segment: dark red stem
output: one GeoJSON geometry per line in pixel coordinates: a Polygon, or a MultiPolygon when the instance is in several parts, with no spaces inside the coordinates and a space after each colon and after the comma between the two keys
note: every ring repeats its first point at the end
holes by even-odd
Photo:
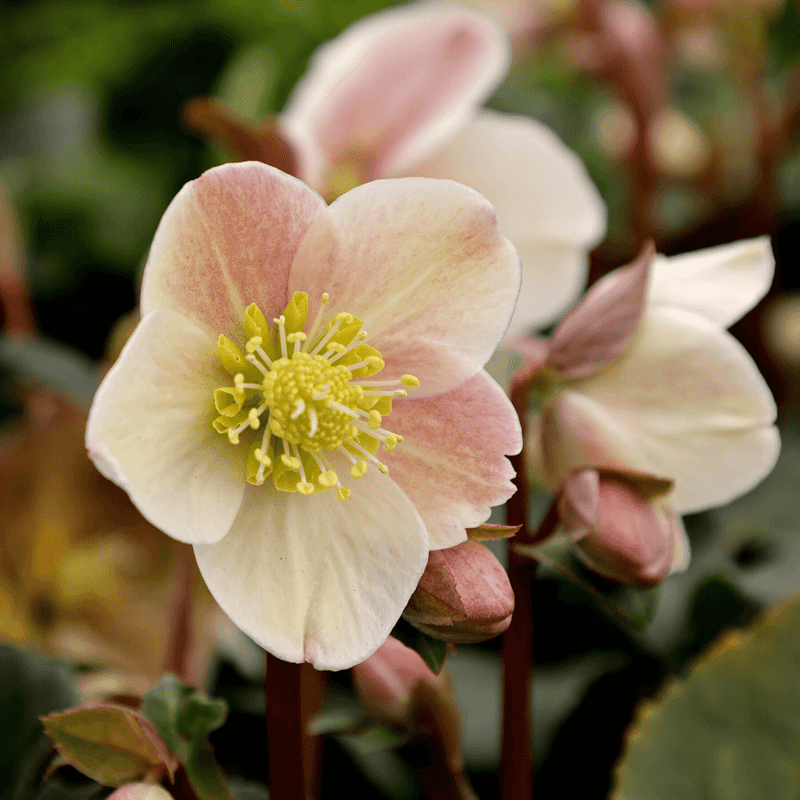
{"type": "Polygon", "coordinates": [[[321,738],[307,735],[308,721],[324,706],[325,686],[325,675],[307,664],[296,664],[283,661],[267,653],[265,690],[269,773],[270,800],[302,800],[319,797],[321,738]]]}
{"type": "MultiPolygon", "coordinates": [[[[531,535],[528,528],[528,485],[525,467],[525,446],[522,451],[510,459],[516,472],[515,483],[518,490],[507,503],[507,523],[522,526],[516,536],[508,540],[508,574],[515,597],[515,608],[510,625],[504,635],[501,652],[503,667],[503,714],[500,768],[501,796],[504,800],[530,800],[533,796],[533,743],[532,686],[535,666],[533,641],[533,588],[536,572],[536,562],[516,553],[514,543],[528,544],[543,540],[553,532],[558,521],[557,507],[553,503],[535,534],[531,535]]],[[[515,382],[510,395],[524,431],[529,399],[528,379],[521,375],[515,382]]]]}

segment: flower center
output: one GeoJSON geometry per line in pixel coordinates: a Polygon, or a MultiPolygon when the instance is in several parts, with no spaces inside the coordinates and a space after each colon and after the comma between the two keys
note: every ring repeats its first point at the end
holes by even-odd
{"type": "Polygon", "coordinates": [[[218,347],[224,368],[233,377],[233,386],[224,386],[214,391],[214,402],[218,415],[212,424],[217,431],[226,434],[232,445],[239,445],[242,436],[250,439],[246,459],[247,481],[261,486],[270,475],[277,489],[309,495],[336,487],[337,497],[347,499],[351,490],[342,484],[330,460],[332,456],[349,461],[351,477],[362,478],[371,462],[385,475],[389,469],[374,455],[380,446],[391,451],[403,438],[381,427],[383,417],[390,413],[392,398],[406,396],[405,387],[417,388],[420,381],[409,374],[395,380],[371,380],[385,365],[378,351],[363,343],[367,336],[357,318],[346,312],[336,314],[319,335],[329,297],[325,293],[308,336],[304,331],[308,310],[308,296],[298,291],[272,327],[254,303],[245,310],[246,355],[223,335],[219,337],[218,347]]]}

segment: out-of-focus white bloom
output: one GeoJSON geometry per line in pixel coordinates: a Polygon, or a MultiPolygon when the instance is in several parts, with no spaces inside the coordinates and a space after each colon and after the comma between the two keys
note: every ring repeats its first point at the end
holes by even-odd
{"type": "Polygon", "coordinates": [[[683,514],[721,505],[750,490],[773,468],[779,449],[774,400],[757,367],[741,345],[725,329],[758,302],[771,284],[774,263],[769,240],[765,237],[669,258],[645,254],[632,264],[608,275],[591,288],[580,305],[560,325],[549,342],[529,340],[518,344],[528,359],[537,400],[528,420],[527,454],[530,474],[556,492],[577,470],[588,469],[639,473],[672,481],[675,488],[664,497],[676,513],[683,514]]]}
{"type": "Polygon", "coordinates": [[[505,33],[488,18],[453,4],[413,3],[365,17],[319,49],[292,94],[280,120],[298,152],[300,177],[329,199],[358,184],[379,178],[415,175],[456,180],[480,191],[495,207],[500,228],[517,248],[523,264],[522,289],[508,335],[518,335],[552,320],[573,302],[586,281],[587,253],[605,234],[606,210],[580,159],[551,131],[533,119],[479,109],[507,74],[510,55],[505,33]]]}

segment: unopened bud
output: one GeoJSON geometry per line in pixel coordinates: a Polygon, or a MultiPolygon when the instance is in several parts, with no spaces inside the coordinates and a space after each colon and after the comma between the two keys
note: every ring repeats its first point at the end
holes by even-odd
{"type": "Polygon", "coordinates": [[[627,585],[644,587],[658,585],[672,572],[685,567],[688,557],[688,544],[680,519],[662,498],[671,490],[671,482],[653,476],[615,471],[586,469],[576,471],[564,483],[559,499],[559,513],[577,554],[586,565],[603,576],[627,585]]]}
{"type": "Polygon", "coordinates": [[[434,674],[417,653],[394,638],[390,637],[369,659],[352,667],[352,675],[355,688],[365,708],[375,719],[392,724],[402,724],[408,721],[413,692],[419,683],[424,682],[437,690],[445,686],[445,677],[434,674]]]}
{"type": "Polygon", "coordinates": [[[514,595],[506,572],[489,549],[478,541],[470,540],[450,548],[431,552],[426,569],[402,616],[418,629],[435,638],[449,642],[464,643],[484,641],[500,634],[509,626],[514,607],[514,595]]]}

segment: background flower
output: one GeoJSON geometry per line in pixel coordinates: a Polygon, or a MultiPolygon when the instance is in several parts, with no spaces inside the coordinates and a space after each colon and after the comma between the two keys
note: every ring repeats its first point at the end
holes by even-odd
{"type": "Polygon", "coordinates": [[[670,500],[678,514],[718,506],[751,489],[773,468],[779,449],[773,398],[748,353],[723,327],[754,305],[770,285],[773,263],[769,240],[762,238],[667,259],[659,256],[651,271],[648,255],[596,283],[579,307],[562,322],[546,349],[542,348],[538,387],[544,402],[529,420],[530,469],[551,488],[556,488],[577,467],[597,467],[632,470],[675,480],[670,500]]]}
{"type": "Polygon", "coordinates": [[[550,321],[574,300],[586,282],[588,251],[605,236],[606,214],[604,205],[582,162],[551,130],[532,118],[479,109],[506,76],[510,55],[506,36],[490,19],[452,4],[415,3],[367,16],[318,49],[279,117],[298,154],[299,176],[330,199],[356,184],[379,178],[413,175],[456,180],[480,191],[495,207],[500,228],[515,246],[523,262],[522,289],[509,336],[550,321]]]}

